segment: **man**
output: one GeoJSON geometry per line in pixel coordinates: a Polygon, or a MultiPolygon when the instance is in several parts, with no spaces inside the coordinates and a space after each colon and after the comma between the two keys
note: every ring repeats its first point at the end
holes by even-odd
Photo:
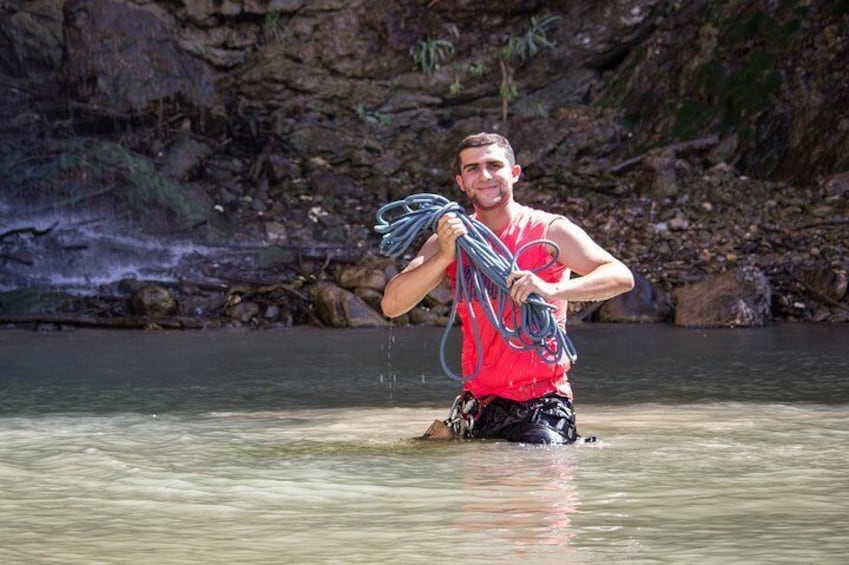
{"type": "MultiPolygon", "coordinates": [[[[632,289],[635,281],[630,270],[598,245],[579,227],[564,217],[526,207],[514,201],[514,185],[519,179],[521,171],[509,142],[499,134],[481,133],[464,138],[457,148],[454,167],[456,184],[472,203],[475,218],[493,231],[513,253],[527,242],[542,238],[553,241],[560,249],[556,262],[551,265],[551,256],[555,251],[548,245],[534,245],[518,259],[519,270],[510,273],[506,281],[512,300],[521,306],[534,293],[554,306],[558,323],[565,324],[566,301],[603,300],[632,289]],[[571,270],[582,276],[570,279],[571,270]]],[[[467,437],[497,438],[526,443],[572,443],[578,438],[572,406],[572,394],[567,375],[569,359],[554,364],[545,362],[532,351],[519,351],[510,347],[486,319],[479,304],[473,303],[476,315],[473,321],[464,308],[459,308],[463,338],[462,362],[465,374],[471,374],[478,363],[477,355],[483,358],[479,374],[464,384],[464,393],[451,411],[465,423],[459,428],[467,437]],[[477,324],[482,352],[476,351],[473,324],[477,324]]],[[[456,271],[457,239],[467,233],[464,223],[455,214],[446,214],[438,221],[437,228],[408,266],[387,284],[382,302],[383,313],[396,318],[410,310],[447,276],[452,278],[456,271]]]]}

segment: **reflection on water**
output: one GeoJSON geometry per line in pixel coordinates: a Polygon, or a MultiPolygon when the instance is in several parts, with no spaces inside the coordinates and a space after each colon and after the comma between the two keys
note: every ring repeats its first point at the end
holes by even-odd
{"type": "Polygon", "coordinates": [[[424,442],[412,439],[445,413],[458,386],[441,375],[437,352],[439,332],[426,330],[151,333],[137,332],[64,332],[43,335],[16,331],[0,332],[0,563],[431,563],[436,562],[631,563],[840,563],[849,541],[845,445],[848,441],[846,328],[794,327],[696,333],[664,327],[602,326],[573,330],[581,358],[575,371],[580,431],[602,437],[600,444],[554,448],[523,446],[497,442],[424,442]]]}

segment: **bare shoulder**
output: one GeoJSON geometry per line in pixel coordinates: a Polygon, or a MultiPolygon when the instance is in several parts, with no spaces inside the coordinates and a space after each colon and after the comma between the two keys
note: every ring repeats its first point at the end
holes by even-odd
{"type": "Polygon", "coordinates": [[[549,238],[557,239],[557,237],[578,238],[589,237],[583,228],[565,216],[561,215],[553,215],[551,220],[548,225],[547,233],[549,238]]]}

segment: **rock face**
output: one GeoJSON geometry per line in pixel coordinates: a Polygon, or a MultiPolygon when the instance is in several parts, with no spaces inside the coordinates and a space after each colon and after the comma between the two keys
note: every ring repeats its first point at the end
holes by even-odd
{"type": "MultiPolygon", "coordinates": [[[[773,318],[846,321],[849,307],[838,276],[849,268],[839,226],[846,226],[849,159],[849,4],[820,2],[635,0],[627,2],[512,0],[419,1],[313,0],[151,2],[147,0],[6,0],[0,16],[0,291],[73,280],[90,292],[126,276],[161,283],[175,294],[185,280],[214,295],[223,315],[239,323],[312,321],[308,287],[331,278],[375,308],[383,277],[367,263],[377,240],[372,228],[374,211],[383,204],[415,192],[440,192],[458,198],[448,166],[459,138],[482,129],[502,132],[512,140],[524,172],[517,199],[572,218],[652,284],[599,310],[598,319],[663,319],[667,314],[661,294],[738,266],[760,268],[774,290],[773,318]],[[252,285],[263,300],[227,313],[226,297],[236,283],[252,285]],[[361,261],[365,271],[355,283],[338,270],[361,261]]],[[[428,324],[444,319],[444,304],[425,304],[406,318],[428,324]]],[[[182,309],[209,311],[207,296],[179,295],[182,309]]]]}
{"type": "Polygon", "coordinates": [[[136,112],[148,109],[152,103],[181,99],[190,105],[200,108],[208,108],[213,104],[215,94],[210,69],[179,47],[170,15],[156,8],[155,4],[147,2],[144,8],[112,0],[69,0],[64,3],[65,59],[63,70],[67,82],[74,90],[75,98],[80,102],[120,112],[136,112]]]}

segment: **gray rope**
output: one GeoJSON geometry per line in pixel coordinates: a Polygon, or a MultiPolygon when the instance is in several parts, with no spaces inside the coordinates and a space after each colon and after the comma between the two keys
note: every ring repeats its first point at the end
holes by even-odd
{"type": "Polygon", "coordinates": [[[391,257],[400,257],[425,230],[434,231],[438,220],[446,213],[453,213],[463,221],[468,233],[457,239],[457,267],[454,289],[454,301],[446,328],[440,343],[440,360],[447,375],[455,380],[467,381],[477,377],[482,365],[481,345],[477,319],[471,304],[474,299],[481,304],[487,320],[501,335],[509,347],[521,351],[533,350],[544,362],[552,364],[560,362],[565,354],[572,364],[578,359],[575,347],[554,316],[555,307],[533,292],[525,304],[517,305],[510,299],[507,276],[518,268],[517,259],[529,248],[536,245],[549,245],[554,251],[551,261],[533,271],[538,272],[554,264],[561,250],[555,242],[543,239],[531,241],[519,248],[514,256],[488,227],[467,215],[459,204],[437,194],[413,194],[406,198],[386,204],[377,211],[377,224],[374,228],[382,237],[379,247],[381,253],[391,257]],[[476,350],[476,367],[472,374],[466,377],[455,374],[448,366],[445,356],[447,338],[456,319],[458,306],[461,302],[466,304],[471,321],[476,350]],[[471,262],[471,275],[467,281],[466,260],[471,262]]]}

